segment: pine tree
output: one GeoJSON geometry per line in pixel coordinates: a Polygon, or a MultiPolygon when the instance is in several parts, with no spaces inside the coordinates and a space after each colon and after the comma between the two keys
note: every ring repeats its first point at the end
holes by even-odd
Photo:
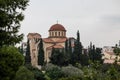
{"type": "Polygon", "coordinates": [[[24,15],[22,13],[26,8],[27,4],[28,6],[28,1],[30,0],[0,0],[0,47],[4,45],[15,45],[15,44],[20,42],[23,38],[23,34],[18,35],[20,34],[18,34],[20,27],[20,22],[24,19],[24,15]]]}
{"type": "Polygon", "coordinates": [[[30,49],[29,38],[27,41],[27,45],[25,58],[25,64],[31,64],[31,58],[30,53],[30,49]]]}
{"type": "Polygon", "coordinates": [[[44,40],[40,39],[39,47],[38,56],[38,65],[43,65],[44,63],[44,52],[43,45],[43,41],[44,40]]]}

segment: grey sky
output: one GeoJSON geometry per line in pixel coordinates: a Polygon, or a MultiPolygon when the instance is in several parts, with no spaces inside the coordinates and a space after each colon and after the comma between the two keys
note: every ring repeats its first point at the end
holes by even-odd
{"type": "Polygon", "coordinates": [[[77,30],[79,30],[81,35],[81,40],[82,44],[86,47],[88,46],[90,41],[91,41],[97,46],[101,46],[99,47],[106,46],[110,46],[116,44],[120,39],[119,35],[120,33],[120,0],[30,0],[30,1],[29,5],[24,13],[25,15],[25,19],[22,23],[20,31],[21,32],[25,34],[25,38],[24,41],[26,41],[26,35],[30,32],[37,32],[41,34],[43,38],[48,37],[48,31],[51,26],[56,23],[57,19],[61,25],[62,24],[66,29],[67,31],[67,36],[70,37],[72,36],[76,38],[76,34],[77,30]]]}

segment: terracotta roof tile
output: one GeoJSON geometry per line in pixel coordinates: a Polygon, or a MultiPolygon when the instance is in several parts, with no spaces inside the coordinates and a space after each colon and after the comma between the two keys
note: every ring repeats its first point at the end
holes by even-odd
{"type": "Polygon", "coordinates": [[[53,43],[54,41],[52,39],[48,38],[44,38],[43,41],[49,43],[53,43]]]}
{"type": "Polygon", "coordinates": [[[53,48],[58,49],[65,48],[61,45],[53,45],[51,46],[46,48],[48,49],[52,49],[53,48]]]}
{"type": "Polygon", "coordinates": [[[55,24],[51,26],[49,30],[50,31],[66,31],[63,25],[59,24],[55,24]]]}
{"type": "Polygon", "coordinates": [[[47,43],[61,43],[66,41],[66,38],[59,38],[59,40],[55,41],[54,41],[50,38],[44,38],[43,41],[47,43]]]}

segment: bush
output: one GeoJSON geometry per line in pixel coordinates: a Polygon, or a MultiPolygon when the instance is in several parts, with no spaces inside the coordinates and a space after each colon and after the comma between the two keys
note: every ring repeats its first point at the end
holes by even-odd
{"type": "Polygon", "coordinates": [[[60,67],[50,64],[49,64],[47,65],[46,66],[46,75],[52,80],[57,80],[65,75],[63,74],[60,67]]]}
{"type": "Polygon", "coordinates": [[[62,67],[62,72],[64,73],[65,77],[82,77],[83,75],[83,71],[71,65],[70,65],[66,67],[62,67]]]}
{"type": "Polygon", "coordinates": [[[29,64],[26,64],[28,65],[24,65],[34,74],[34,78],[37,80],[45,80],[45,76],[42,71],[34,67],[29,64]]]}
{"type": "Polygon", "coordinates": [[[16,72],[19,68],[21,66],[24,64],[24,59],[23,55],[19,53],[18,49],[12,46],[2,46],[4,47],[0,48],[0,73],[3,73],[0,75],[0,79],[3,80],[12,80],[14,77],[16,72]]]}
{"type": "Polygon", "coordinates": [[[34,75],[31,71],[26,68],[27,67],[21,66],[23,67],[20,67],[16,74],[15,80],[34,80],[34,75]]]}

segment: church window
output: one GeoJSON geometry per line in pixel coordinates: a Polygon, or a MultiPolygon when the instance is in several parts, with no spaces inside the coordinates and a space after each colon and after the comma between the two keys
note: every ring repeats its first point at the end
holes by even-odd
{"type": "Polygon", "coordinates": [[[52,33],[52,37],[54,35],[53,31],[52,33]]]}
{"type": "Polygon", "coordinates": [[[59,31],[59,35],[60,37],[60,33],[59,31]]]}
{"type": "Polygon", "coordinates": [[[55,32],[55,36],[57,36],[57,32],[55,32]]]}

